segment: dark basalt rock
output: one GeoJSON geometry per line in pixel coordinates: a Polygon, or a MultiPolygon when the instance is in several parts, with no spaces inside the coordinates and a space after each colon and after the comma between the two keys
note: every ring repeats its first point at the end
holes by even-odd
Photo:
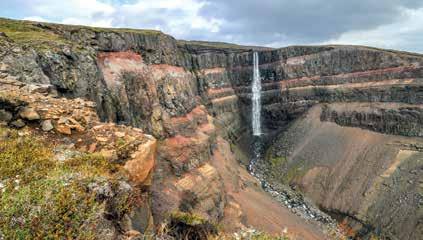
{"type": "Polygon", "coordinates": [[[339,111],[331,109],[330,105],[326,105],[323,109],[321,117],[321,121],[329,121],[337,123],[338,125],[345,126],[358,127],[378,132],[396,135],[415,137],[423,137],[423,131],[422,129],[423,125],[423,109],[412,106],[407,106],[396,108],[385,104],[384,106],[380,107],[375,106],[369,109],[364,109],[362,110],[358,107],[351,111],[350,110],[344,111],[339,111]]]}
{"type": "MultiPolygon", "coordinates": [[[[344,131],[344,127],[360,128],[393,136],[417,137],[416,144],[421,143],[422,130],[423,78],[423,55],[358,46],[297,46],[275,49],[216,43],[179,41],[161,32],[145,30],[107,29],[40,23],[25,23],[56,36],[58,40],[47,42],[22,43],[0,32],[0,77],[12,77],[26,83],[51,84],[61,97],[89,99],[97,103],[97,110],[102,120],[129,124],[139,127],[160,139],[165,139],[180,134],[188,135],[189,130],[167,129],[173,119],[177,123],[199,105],[205,105],[209,114],[213,115],[218,134],[234,141],[238,139],[242,132],[247,132],[250,126],[251,92],[253,51],[259,51],[260,72],[262,77],[262,120],[266,132],[273,133],[291,126],[296,121],[304,119],[319,104],[326,104],[318,118],[325,124],[333,124],[344,131]],[[101,54],[125,53],[128,59],[118,56],[119,69],[115,75],[107,76],[106,69],[118,66],[117,62],[101,62],[101,54]],[[345,104],[341,108],[330,104],[345,104]],[[371,105],[363,108],[358,103],[371,105]]],[[[418,230],[422,224],[405,228],[408,222],[415,223],[414,219],[401,218],[392,222],[399,228],[392,229],[388,222],[396,213],[392,211],[381,212],[382,206],[393,203],[390,198],[409,204],[417,202],[403,200],[422,195],[404,183],[391,191],[379,194],[371,207],[361,215],[344,206],[332,205],[330,210],[347,214],[374,227],[382,232],[392,230],[393,235],[405,240],[423,236],[418,230]],[[417,233],[413,235],[401,232],[400,227],[417,233]],[[405,194],[405,189],[410,190],[410,195],[405,194]]],[[[315,161],[297,158],[290,159],[289,164],[278,170],[293,177],[299,183],[312,164],[319,163],[324,166],[342,165],[341,157],[335,162],[326,162],[324,153],[309,157],[315,161]]],[[[276,137],[274,147],[268,155],[290,157],[289,146],[280,146],[290,141],[291,135],[281,135],[276,137]]],[[[392,148],[387,148],[386,152],[368,159],[372,164],[385,168],[392,162],[381,162],[386,158],[392,158],[392,148]]],[[[0,99],[0,108],[15,115],[22,104],[5,102],[0,99]]],[[[411,180],[416,185],[417,178],[409,178],[403,171],[397,171],[398,178],[411,180]]],[[[321,180],[322,189],[331,188],[335,183],[321,180]]],[[[321,138],[328,141],[336,138],[329,132],[321,138]]],[[[307,128],[298,128],[294,138],[301,132],[309,133],[307,128]]],[[[304,191],[316,202],[321,201],[308,191],[304,191]]],[[[353,169],[366,168],[361,161],[353,169]]],[[[19,119],[10,124],[20,127],[19,119]]],[[[346,185],[342,193],[348,192],[350,185],[346,185]]],[[[337,138],[340,144],[348,138],[337,138]]],[[[3,118],[10,122],[10,117],[3,114],[3,118]]],[[[342,176],[333,179],[346,181],[342,176]]],[[[204,149],[214,145],[210,142],[204,149]]],[[[331,149],[325,149],[329,152],[337,152],[331,149]]]]}

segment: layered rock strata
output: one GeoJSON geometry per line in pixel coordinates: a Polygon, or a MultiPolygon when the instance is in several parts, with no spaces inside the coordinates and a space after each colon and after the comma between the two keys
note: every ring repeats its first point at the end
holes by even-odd
{"type": "MultiPolygon", "coordinates": [[[[349,181],[349,175],[335,167],[361,169],[368,163],[381,167],[377,170],[387,170],[395,158],[397,149],[417,151],[419,156],[420,129],[421,79],[423,75],[423,59],[421,55],[355,46],[296,46],[279,49],[270,49],[213,43],[179,41],[160,32],[144,30],[106,29],[15,21],[1,19],[0,36],[0,77],[14,79],[20,82],[47,85],[59,96],[71,98],[85,98],[94,101],[101,120],[136,126],[159,139],[157,164],[153,183],[154,213],[157,220],[165,218],[166,212],[177,210],[195,212],[213,221],[221,220],[230,206],[243,205],[229,201],[223,174],[213,163],[213,157],[218,149],[220,136],[234,142],[250,128],[252,67],[252,50],[258,51],[262,83],[263,126],[268,134],[290,126],[304,136],[290,135],[291,130],[279,136],[268,156],[278,160],[265,162],[262,167],[287,177],[273,179],[270,172],[268,180],[274,183],[289,183],[300,188],[308,196],[323,208],[359,222],[367,228],[390,232],[393,236],[411,239],[422,234],[402,231],[398,220],[389,221],[396,213],[381,213],[381,203],[389,201],[391,192],[371,190],[372,200],[356,201],[350,196],[367,192],[360,187],[338,185],[334,183],[349,181]],[[371,130],[370,135],[379,134],[389,139],[406,138],[405,143],[398,146],[395,141],[387,141],[386,151],[350,158],[339,153],[351,148],[358,153],[357,142],[364,142],[353,134],[367,132],[361,129],[371,130]],[[321,199],[334,190],[342,203],[321,199]],[[328,127],[322,138],[314,132],[319,123],[328,127]],[[340,145],[335,150],[329,145],[322,146],[314,142],[332,143],[335,138],[340,145]],[[19,25],[26,38],[17,38],[15,25],[19,25]],[[316,151],[315,156],[297,158],[298,154],[316,151]],[[210,185],[192,184],[201,181],[210,185]],[[334,178],[326,178],[330,171],[334,178]],[[303,127],[295,127],[295,121],[303,127]]],[[[357,174],[358,186],[379,182],[379,172],[357,174]]],[[[65,127],[61,131],[69,134],[82,129],[71,122],[61,121],[65,127]]],[[[413,219],[400,220],[413,229],[419,229],[420,221],[413,219]]],[[[378,141],[369,141],[369,148],[379,149],[378,141]]],[[[9,121],[10,115],[5,110],[0,117],[9,121]]],[[[391,194],[402,196],[404,188],[400,188],[391,194]]],[[[413,186],[409,191],[418,196],[422,195],[413,186]]],[[[406,208],[417,213],[417,219],[422,216],[417,208],[406,208]]],[[[391,175],[403,176],[404,172],[395,170],[391,175]]],[[[420,184],[420,180],[412,178],[413,185],[420,184]]],[[[52,128],[46,122],[45,129],[52,128]]],[[[413,165],[419,161],[410,160],[413,165]]]]}
{"type": "Polygon", "coordinates": [[[264,115],[267,126],[274,129],[287,123],[288,130],[280,135],[268,151],[263,170],[272,184],[289,184],[293,187],[299,189],[323,209],[340,219],[345,219],[359,236],[363,236],[373,231],[393,239],[420,239],[421,201],[422,197],[419,185],[421,162],[419,158],[421,141],[420,126],[421,91],[422,85],[422,57],[418,55],[359,47],[336,46],[320,53],[291,58],[287,58],[285,62],[263,65],[264,73],[272,71],[281,65],[286,76],[280,81],[275,82],[269,76],[263,93],[264,105],[264,115]],[[382,205],[389,206],[390,211],[382,210],[382,205]]]}

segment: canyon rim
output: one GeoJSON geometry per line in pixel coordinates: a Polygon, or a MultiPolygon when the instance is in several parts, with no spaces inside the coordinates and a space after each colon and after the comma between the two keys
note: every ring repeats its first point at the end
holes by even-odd
{"type": "Polygon", "coordinates": [[[308,239],[423,239],[423,54],[349,45],[297,46],[281,48],[246,46],[223,43],[177,40],[161,31],[91,27],[5,19],[0,18],[0,239],[308,239]]]}

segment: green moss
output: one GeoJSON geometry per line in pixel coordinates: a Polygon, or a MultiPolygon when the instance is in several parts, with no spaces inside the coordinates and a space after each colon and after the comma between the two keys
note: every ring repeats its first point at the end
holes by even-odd
{"type": "Polygon", "coordinates": [[[167,234],[177,239],[215,239],[214,237],[218,236],[218,228],[215,224],[211,223],[205,219],[200,216],[194,214],[182,212],[173,212],[170,217],[170,224],[168,225],[167,234]]]}
{"type": "Polygon", "coordinates": [[[219,49],[238,50],[249,50],[253,49],[264,50],[268,50],[273,48],[254,46],[246,46],[229,43],[221,42],[214,42],[198,41],[194,41],[178,40],[178,44],[181,45],[188,45],[202,47],[206,48],[219,49]]]}
{"type": "MultiPolygon", "coordinates": [[[[104,207],[102,202],[97,202],[95,193],[87,187],[92,183],[98,183],[104,181],[115,182],[111,173],[117,168],[103,157],[96,154],[90,154],[71,159],[63,163],[54,160],[51,146],[41,139],[28,136],[21,137],[13,131],[11,136],[0,142],[0,231],[6,239],[94,239],[95,228],[100,210],[104,207]]],[[[114,211],[124,212],[129,209],[131,196],[122,195],[116,198],[116,205],[122,208],[114,211]]]]}
{"type": "MultiPolygon", "coordinates": [[[[29,40],[31,41],[35,40],[46,41],[64,41],[65,39],[61,36],[53,32],[48,31],[48,30],[38,26],[36,22],[28,21],[15,20],[3,18],[0,18],[0,31],[5,32],[8,36],[14,40],[19,42],[23,41],[25,42],[29,40]]],[[[117,28],[106,28],[94,27],[78,25],[68,25],[48,23],[43,23],[44,26],[50,27],[54,29],[62,30],[73,31],[84,29],[96,32],[104,32],[127,33],[133,33],[147,35],[159,35],[163,34],[162,32],[157,30],[143,29],[117,28]]]]}
{"type": "Polygon", "coordinates": [[[251,238],[251,240],[289,240],[289,238],[288,237],[280,236],[274,236],[264,233],[260,233],[253,235],[251,238]]]}
{"type": "Polygon", "coordinates": [[[132,33],[146,35],[163,35],[163,33],[161,31],[148,29],[140,29],[120,28],[102,28],[94,27],[80,26],[76,26],[79,28],[87,29],[91,30],[95,32],[105,32],[124,33],[132,33]]]}
{"type": "Polygon", "coordinates": [[[274,181],[285,184],[289,184],[292,180],[298,177],[302,177],[307,172],[307,168],[304,165],[304,161],[298,161],[293,165],[288,163],[286,157],[282,156],[274,156],[273,154],[274,150],[271,146],[267,151],[265,157],[267,164],[267,175],[274,181]]]}
{"type": "Polygon", "coordinates": [[[0,180],[12,178],[19,175],[21,180],[27,182],[31,181],[35,178],[43,177],[47,172],[55,166],[54,162],[51,160],[52,154],[51,150],[38,140],[30,137],[17,137],[15,133],[13,136],[6,140],[0,142],[0,180]]]}
{"type": "Polygon", "coordinates": [[[95,200],[95,194],[88,192],[83,181],[72,181],[70,182],[55,178],[44,178],[21,186],[10,184],[6,187],[0,198],[0,230],[7,239],[94,239],[94,229],[89,228],[95,224],[96,216],[100,206],[95,200]]]}
{"type": "Polygon", "coordinates": [[[20,21],[5,19],[0,19],[0,32],[4,32],[9,38],[16,42],[21,43],[25,43],[40,47],[48,47],[47,43],[62,43],[66,42],[64,38],[54,33],[50,32],[35,25],[31,22],[25,21],[20,21]]]}
{"type": "Polygon", "coordinates": [[[287,166],[287,158],[283,156],[275,156],[273,147],[271,147],[266,151],[265,155],[266,165],[267,172],[266,170],[266,175],[272,179],[273,181],[278,182],[285,183],[285,181],[284,176],[285,176],[284,172],[287,166]]]}
{"type": "Polygon", "coordinates": [[[280,157],[276,157],[272,158],[268,161],[270,161],[272,167],[280,167],[286,162],[286,158],[281,156],[280,157]]]}
{"type": "Polygon", "coordinates": [[[123,138],[119,138],[116,142],[116,144],[118,148],[122,148],[127,144],[125,140],[123,138]]]}
{"type": "Polygon", "coordinates": [[[63,167],[73,171],[77,171],[84,174],[86,176],[104,175],[106,176],[113,172],[118,171],[118,166],[112,163],[103,156],[104,155],[93,153],[95,154],[86,154],[70,159],[65,162],[63,167]]]}
{"type": "Polygon", "coordinates": [[[283,177],[283,179],[282,183],[288,184],[289,183],[294,179],[297,178],[304,176],[306,172],[307,172],[305,167],[300,165],[298,165],[290,167],[288,171],[287,171],[283,177]]]}
{"type": "Polygon", "coordinates": [[[171,219],[177,222],[179,222],[183,223],[187,225],[194,226],[203,224],[207,223],[207,220],[206,220],[200,216],[194,214],[182,212],[175,212],[171,214],[171,219]]]}

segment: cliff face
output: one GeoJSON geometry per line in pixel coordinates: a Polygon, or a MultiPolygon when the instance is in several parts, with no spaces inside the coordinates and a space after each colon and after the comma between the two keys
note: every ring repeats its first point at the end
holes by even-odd
{"type": "MultiPolygon", "coordinates": [[[[227,142],[221,135],[235,139],[240,130],[247,130],[247,125],[242,126],[241,106],[234,93],[224,96],[235,100],[228,101],[212,94],[224,85],[231,87],[230,68],[232,61],[247,66],[250,60],[248,50],[240,46],[226,45],[217,47],[202,43],[179,42],[167,35],[153,31],[101,29],[5,20],[1,20],[0,31],[6,34],[0,34],[2,46],[0,52],[0,78],[24,83],[34,88],[52,89],[58,97],[88,99],[94,101],[100,120],[139,127],[145,132],[153,135],[158,139],[154,173],[141,187],[137,183],[148,168],[129,160],[126,170],[132,175],[129,181],[134,190],[140,189],[147,196],[139,196],[142,206],[134,206],[134,211],[114,220],[118,231],[108,236],[112,238],[117,236],[121,237],[138,232],[147,233],[145,225],[150,223],[149,214],[151,214],[157,227],[166,222],[173,213],[182,212],[198,215],[203,219],[216,223],[225,222],[224,230],[230,233],[249,227],[280,235],[280,229],[289,228],[286,234],[307,239],[324,239],[326,234],[316,223],[308,223],[276,203],[260,189],[258,182],[239,166],[227,142]],[[263,209],[272,214],[272,218],[264,223],[255,221],[261,210],[256,204],[247,200],[252,195],[263,204],[263,209]],[[217,160],[232,167],[230,171],[215,164],[217,160]],[[128,216],[131,220],[132,227],[126,228],[128,216]],[[244,53],[240,58],[237,53],[244,53]]],[[[69,129],[64,132],[54,129],[57,134],[79,134],[69,129]]],[[[145,147],[140,153],[149,156],[150,148],[145,147]]],[[[8,127],[13,125],[7,121],[8,127]]]]}
{"type": "Polygon", "coordinates": [[[4,20],[0,22],[0,77],[31,84],[48,85],[60,96],[68,98],[84,98],[95,102],[100,120],[135,126],[159,139],[154,177],[150,188],[154,218],[158,223],[174,211],[194,212],[209,220],[226,222],[232,230],[240,227],[236,222],[270,231],[280,229],[282,223],[306,239],[325,238],[313,224],[305,223],[303,229],[297,229],[300,219],[265,197],[252,178],[233,161],[236,157],[229,149],[229,141],[236,142],[250,127],[250,102],[252,75],[252,49],[258,51],[262,81],[263,124],[270,135],[283,129],[288,129],[275,139],[267,154],[268,158],[259,166],[268,181],[276,186],[286,182],[296,186],[321,207],[365,228],[376,229],[404,239],[415,239],[421,236],[421,170],[420,152],[421,118],[423,59],[421,55],[361,47],[345,46],[294,47],[271,49],[212,43],[179,41],[160,32],[124,29],[106,29],[4,20]],[[259,210],[248,198],[253,198],[262,203],[267,213],[278,212],[265,224],[255,221],[259,210]],[[391,188],[383,186],[399,178],[405,181],[391,188]],[[229,165],[233,172],[224,171],[216,162],[229,165]],[[417,212],[412,217],[406,218],[406,212],[417,212]],[[412,151],[411,155],[403,158],[404,151],[412,151]],[[384,211],[384,206],[392,206],[392,211],[384,211]],[[397,209],[407,209],[402,214],[397,209]],[[365,142],[361,137],[369,136],[365,142]],[[353,185],[351,179],[358,179],[353,185]]]}
{"type": "Polygon", "coordinates": [[[267,152],[267,160],[262,165],[262,170],[269,181],[277,186],[284,183],[297,188],[328,212],[332,212],[336,218],[345,220],[359,236],[364,236],[369,231],[375,230],[390,238],[409,239],[417,239],[421,238],[421,176],[420,146],[422,142],[420,130],[422,77],[422,57],[418,55],[359,47],[335,46],[322,52],[286,59],[281,62],[264,64],[263,69],[266,85],[263,95],[264,115],[267,126],[273,128],[286,124],[287,130],[280,134],[267,152]],[[281,66],[280,77],[273,78],[273,71],[281,66]]]}

